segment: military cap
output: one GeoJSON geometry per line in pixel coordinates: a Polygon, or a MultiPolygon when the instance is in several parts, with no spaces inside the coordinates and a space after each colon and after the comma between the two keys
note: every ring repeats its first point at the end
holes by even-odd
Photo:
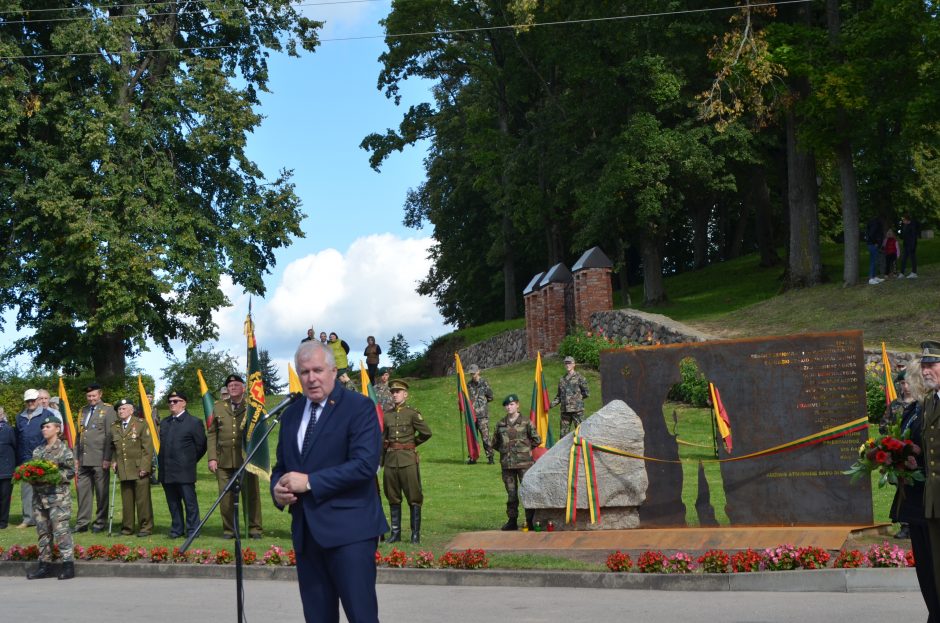
{"type": "Polygon", "coordinates": [[[40,420],[40,428],[46,424],[52,423],[61,426],[61,421],[54,415],[51,412],[46,415],[40,420]]]}
{"type": "Polygon", "coordinates": [[[167,399],[178,398],[184,401],[188,402],[187,396],[182,391],[173,390],[168,394],[167,399]]]}
{"type": "Polygon", "coordinates": [[[100,384],[96,383],[92,383],[84,388],[84,392],[86,393],[97,390],[100,390],[101,388],[100,384]]]}
{"type": "Polygon", "coordinates": [[[23,399],[25,401],[30,401],[39,399],[39,392],[35,389],[28,389],[24,392],[23,399]]]}
{"type": "Polygon", "coordinates": [[[921,363],[936,363],[940,362],[940,342],[934,341],[925,341],[921,343],[922,352],[921,363]]]}
{"type": "Polygon", "coordinates": [[[116,411],[120,406],[126,405],[130,405],[133,406],[133,404],[130,400],[126,398],[123,398],[119,400],[113,405],[116,411]]]}
{"type": "Polygon", "coordinates": [[[902,370],[899,371],[894,380],[894,382],[898,383],[904,381],[905,381],[906,375],[906,371],[902,369],[902,370]]]}
{"type": "Polygon", "coordinates": [[[571,363],[576,363],[574,358],[571,356],[566,356],[564,359],[564,363],[566,364],[571,363]]]}
{"type": "Polygon", "coordinates": [[[246,384],[243,378],[237,374],[233,373],[226,377],[224,385],[228,385],[231,382],[238,382],[242,384],[246,384]]]}
{"type": "Polygon", "coordinates": [[[397,379],[389,382],[389,390],[391,391],[402,390],[406,391],[409,389],[409,385],[405,382],[397,379]]]}
{"type": "Polygon", "coordinates": [[[478,373],[481,371],[478,365],[476,364],[471,364],[466,371],[472,374],[478,373]]]}
{"type": "Polygon", "coordinates": [[[519,397],[515,394],[508,394],[504,399],[502,403],[504,407],[513,402],[519,402],[519,397]]]}

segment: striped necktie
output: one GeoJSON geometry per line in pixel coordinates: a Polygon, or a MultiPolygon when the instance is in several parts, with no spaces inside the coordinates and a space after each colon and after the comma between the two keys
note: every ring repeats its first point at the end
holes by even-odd
{"type": "Polygon", "coordinates": [[[305,432],[301,449],[301,455],[305,454],[312,444],[313,433],[316,425],[318,404],[311,402],[310,409],[310,417],[305,432]]]}

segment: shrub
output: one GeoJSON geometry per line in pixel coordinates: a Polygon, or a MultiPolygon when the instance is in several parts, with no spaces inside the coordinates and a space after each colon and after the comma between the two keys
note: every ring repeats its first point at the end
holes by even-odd
{"type": "Polygon", "coordinates": [[[735,553],[731,557],[731,567],[734,572],[754,572],[760,570],[763,559],[762,554],[749,548],[746,550],[735,553]]]}
{"type": "Polygon", "coordinates": [[[0,560],[4,560],[5,559],[4,556],[5,548],[1,546],[0,547],[0,560]]]}
{"type": "Polygon", "coordinates": [[[232,553],[225,549],[221,549],[216,551],[214,558],[214,563],[220,565],[227,564],[231,563],[234,557],[232,553]]]}
{"type": "Polygon", "coordinates": [[[867,552],[866,557],[870,566],[877,568],[883,568],[904,567],[908,566],[907,562],[906,551],[895,545],[891,544],[886,541],[881,544],[872,545],[867,552]]]}
{"type": "Polygon", "coordinates": [[[884,374],[884,369],[881,363],[877,362],[870,362],[865,369],[866,397],[866,405],[869,422],[876,424],[881,422],[886,410],[886,404],[884,374]]]}
{"type": "Polygon", "coordinates": [[[591,332],[587,331],[582,327],[578,326],[575,330],[561,341],[558,348],[558,353],[560,357],[572,356],[578,364],[588,366],[595,369],[599,369],[599,353],[603,350],[618,347],[620,343],[604,335],[603,331],[591,332]]]}
{"type": "Polygon", "coordinates": [[[296,554],[294,549],[290,549],[287,553],[287,566],[296,566],[296,554]]]}
{"type": "Polygon", "coordinates": [[[860,568],[865,562],[865,556],[858,550],[848,550],[842,549],[837,556],[833,564],[833,568],[860,568]]]}
{"type": "Polygon", "coordinates": [[[380,566],[384,561],[384,559],[380,551],[376,550],[374,557],[376,566],[380,566]]]}
{"type": "Polygon", "coordinates": [[[130,548],[123,558],[124,562],[134,562],[146,557],[148,553],[146,549],[142,547],[138,547],[136,548],[130,548]]]}
{"type": "Polygon", "coordinates": [[[632,558],[628,555],[618,550],[608,556],[606,563],[608,569],[613,572],[623,572],[630,571],[633,566],[632,558]]]}
{"type": "Polygon", "coordinates": [[[708,550],[701,556],[697,560],[704,573],[728,573],[730,565],[730,558],[727,553],[720,549],[718,550],[708,550]]]}
{"type": "Polygon", "coordinates": [[[150,549],[150,558],[151,562],[156,563],[161,563],[166,562],[169,558],[169,550],[165,547],[161,547],[157,546],[150,549]]]}
{"type": "Polygon", "coordinates": [[[265,553],[263,557],[263,561],[265,565],[275,566],[284,564],[287,558],[286,553],[283,549],[273,544],[265,553]]]}
{"type": "Polygon", "coordinates": [[[797,561],[799,566],[804,569],[821,569],[826,567],[831,557],[827,551],[821,548],[813,546],[806,546],[798,550],[797,555],[797,561]]]}
{"type": "Polygon", "coordinates": [[[682,574],[691,573],[695,568],[695,563],[692,557],[688,554],[682,552],[678,552],[667,559],[667,572],[671,573],[682,574]]]}
{"type": "Polygon", "coordinates": [[[186,563],[188,558],[186,553],[181,551],[181,550],[177,545],[172,551],[172,562],[177,563],[186,563]]]}
{"type": "Polygon", "coordinates": [[[130,550],[128,546],[124,544],[118,543],[108,548],[106,556],[108,560],[112,561],[114,560],[123,559],[127,555],[130,550]]]}
{"type": "Polygon", "coordinates": [[[642,573],[666,573],[668,562],[664,554],[660,551],[645,551],[639,558],[637,562],[637,570],[642,573]]]}
{"type": "Polygon", "coordinates": [[[209,564],[214,561],[211,549],[194,549],[188,551],[188,558],[189,562],[197,564],[209,564]]]}
{"type": "Polygon", "coordinates": [[[393,547],[390,553],[386,556],[384,561],[387,566],[394,568],[405,568],[410,560],[406,552],[400,550],[395,547],[393,547]]]}
{"type": "Polygon", "coordinates": [[[81,560],[85,558],[85,549],[82,545],[75,544],[73,548],[73,555],[76,560],[81,560]]]}
{"type": "Polygon", "coordinates": [[[461,558],[462,568],[470,570],[477,569],[484,569],[489,567],[489,560],[484,549],[468,549],[462,554],[461,558]]]}
{"type": "Polygon", "coordinates": [[[90,545],[85,551],[85,558],[88,560],[95,560],[104,559],[108,554],[108,550],[102,545],[90,545]]]}
{"type": "Polygon", "coordinates": [[[25,547],[17,545],[12,545],[6,552],[5,560],[16,561],[29,561],[38,559],[39,552],[38,545],[33,545],[25,547]]]}
{"type": "Polygon", "coordinates": [[[708,387],[708,382],[693,358],[687,357],[680,361],[680,381],[669,390],[668,399],[681,402],[697,407],[707,407],[709,394],[708,387]]]}
{"type": "Polygon", "coordinates": [[[799,565],[797,557],[798,553],[797,549],[793,545],[787,544],[783,544],[773,548],[768,548],[764,550],[764,555],[763,568],[767,570],[774,571],[795,570],[799,565]]]}
{"type": "Polygon", "coordinates": [[[458,553],[451,551],[446,551],[438,560],[438,566],[441,568],[461,568],[461,556],[458,553]]]}
{"type": "Polygon", "coordinates": [[[242,555],[243,563],[249,565],[254,564],[257,560],[257,554],[251,547],[247,547],[242,549],[242,555]]]}
{"type": "Polygon", "coordinates": [[[432,568],[434,565],[434,556],[432,552],[428,551],[419,551],[413,560],[413,566],[416,568],[432,568]]]}
{"type": "Polygon", "coordinates": [[[913,550],[908,550],[905,556],[905,560],[908,567],[915,567],[915,560],[913,550]]]}

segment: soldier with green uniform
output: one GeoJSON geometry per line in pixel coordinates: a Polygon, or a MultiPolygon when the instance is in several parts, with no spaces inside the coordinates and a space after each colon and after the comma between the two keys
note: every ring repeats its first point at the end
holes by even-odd
{"type": "Polygon", "coordinates": [[[135,512],[139,526],[137,537],[151,536],[153,528],[153,513],[150,488],[150,474],[154,452],[153,440],[147,423],[134,415],[135,407],[131,401],[125,398],[116,403],[118,419],[112,426],[111,436],[112,442],[112,465],[120,482],[122,509],[122,535],[134,535],[135,523],[135,512]]]}
{"type": "MultiPolygon", "coordinates": [[[[248,426],[246,419],[245,382],[238,374],[231,374],[226,378],[225,387],[229,394],[228,398],[214,402],[212,418],[207,430],[208,456],[208,467],[216,476],[220,494],[232,476],[244,461],[246,441],[245,437],[248,426]]],[[[250,539],[262,539],[262,515],[260,501],[258,477],[245,470],[241,486],[244,504],[247,509],[250,539]]],[[[220,509],[223,525],[223,538],[229,539],[234,538],[234,493],[229,491],[222,500],[220,509]]]]}
{"type": "MultiPolygon", "coordinates": [[[[470,399],[476,419],[476,426],[481,437],[488,464],[494,464],[493,451],[490,440],[488,405],[493,399],[493,393],[487,381],[481,375],[481,370],[477,364],[472,364],[468,368],[471,378],[467,385],[470,399]]],[[[476,460],[468,457],[467,464],[475,464],[476,460]]]]}
{"type": "Polygon", "coordinates": [[[584,413],[584,400],[588,397],[589,393],[586,379],[579,373],[575,372],[575,361],[573,357],[568,356],[563,359],[567,372],[559,381],[557,393],[549,408],[560,404],[562,407],[560,419],[560,437],[567,435],[572,428],[576,428],[581,423],[584,413]]]}
{"type": "MultiPolygon", "coordinates": [[[[519,400],[517,395],[509,394],[503,402],[507,415],[497,423],[493,436],[492,447],[500,453],[501,475],[508,496],[506,509],[508,520],[500,529],[506,531],[518,530],[518,511],[519,503],[518,490],[525,473],[533,464],[532,449],[540,445],[541,440],[535,427],[527,417],[522,417],[519,412],[519,400]]],[[[527,523],[531,524],[531,512],[526,510],[527,523]]]]}
{"type": "Polygon", "coordinates": [[[112,445],[110,437],[112,425],[116,418],[115,412],[111,405],[102,401],[102,391],[100,385],[92,384],[85,388],[87,405],[82,408],[78,420],[79,430],[75,456],[78,473],[77,489],[78,509],[74,532],[85,532],[91,525],[91,531],[96,533],[104,530],[108,520],[109,505],[108,482],[112,445]],[[92,495],[94,495],[97,511],[92,522],[92,495]]]}
{"type": "Polygon", "coordinates": [[[401,541],[401,515],[402,493],[407,498],[411,513],[411,543],[420,543],[421,506],[423,499],[419,468],[419,459],[416,447],[429,439],[432,433],[427,423],[419,412],[406,404],[409,385],[402,380],[394,380],[389,385],[394,407],[384,413],[383,449],[383,460],[384,470],[383,479],[385,494],[389,504],[391,517],[391,528],[388,543],[401,541]]]}
{"type": "MultiPolygon", "coordinates": [[[[339,380],[342,385],[346,390],[351,391],[356,393],[360,393],[359,388],[356,383],[352,381],[347,372],[345,372],[339,376],[339,380]]],[[[366,372],[362,371],[359,373],[363,374],[366,372]]]]}
{"type": "Polygon", "coordinates": [[[376,396],[377,401],[382,408],[383,412],[391,410],[394,406],[388,384],[390,374],[388,368],[384,368],[379,370],[379,377],[373,386],[376,396]]]}
{"type": "Polygon", "coordinates": [[[75,462],[74,455],[65,442],[60,439],[61,423],[50,411],[41,422],[41,430],[45,443],[33,449],[32,460],[46,460],[58,466],[60,478],[59,484],[52,485],[34,484],[32,497],[33,513],[39,539],[39,565],[36,570],[27,574],[27,579],[38,579],[52,576],[53,544],[58,547],[63,563],[58,579],[70,579],[74,577],[74,556],[72,535],[69,529],[69,523],[71,512],[71,497],[69,484],[75,473],[75,462]]]}

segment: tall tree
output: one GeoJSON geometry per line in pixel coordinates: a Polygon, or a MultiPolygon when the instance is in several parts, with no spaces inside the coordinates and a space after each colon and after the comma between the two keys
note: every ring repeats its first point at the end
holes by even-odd
{"type": "Polygon", "coordinates": [[[160,371],[170,390],[182,391],[194,402],[201,393],[197,374],[197,370],[201,370],[211,392],[215,393],[218,399],[218,392],[227,376],[240,369],[238,362],[232,355],[226,352],[220,352],[205,348],[194,349],[184,360],[174,359],[160,371]]]}
{"type": "Polygon", "coordinates": [[[31,353],[36,363],[77,369],[90,364],[101,379],[123,374],[126,358],[140,352],[149,337],[169,352],[171,339],[192,345],[216,336],[211,313],[227,302],[219,286],[222,274],[250,293],[264,293],[263,276],[274,263],[274,250],[301,236],[299,204],[287,170],[269,180],[245,154],[246,136],[260,124],[258,92],[267,90],[269,51],[298,54],[298,45],[312,51],[320,24],[300,16],[288,0],[213,2],[167,2],[101,7],[71,0],[51,10],[47,2],[27,0],[0,17],[0,108],[0,235],[7,245],[0,263],[0,310],[17,309],[17,326],[32,332],[14,344],[13,353],[31,353]]]}
{"type": "Polygon", "coordinates": [[[259,352],[259,361],[264,389],[267,394],[279,394],[285,386],[280,377],[280,374],[275,364],[271,359],[268,351],[262,348],[259,352]]]}

